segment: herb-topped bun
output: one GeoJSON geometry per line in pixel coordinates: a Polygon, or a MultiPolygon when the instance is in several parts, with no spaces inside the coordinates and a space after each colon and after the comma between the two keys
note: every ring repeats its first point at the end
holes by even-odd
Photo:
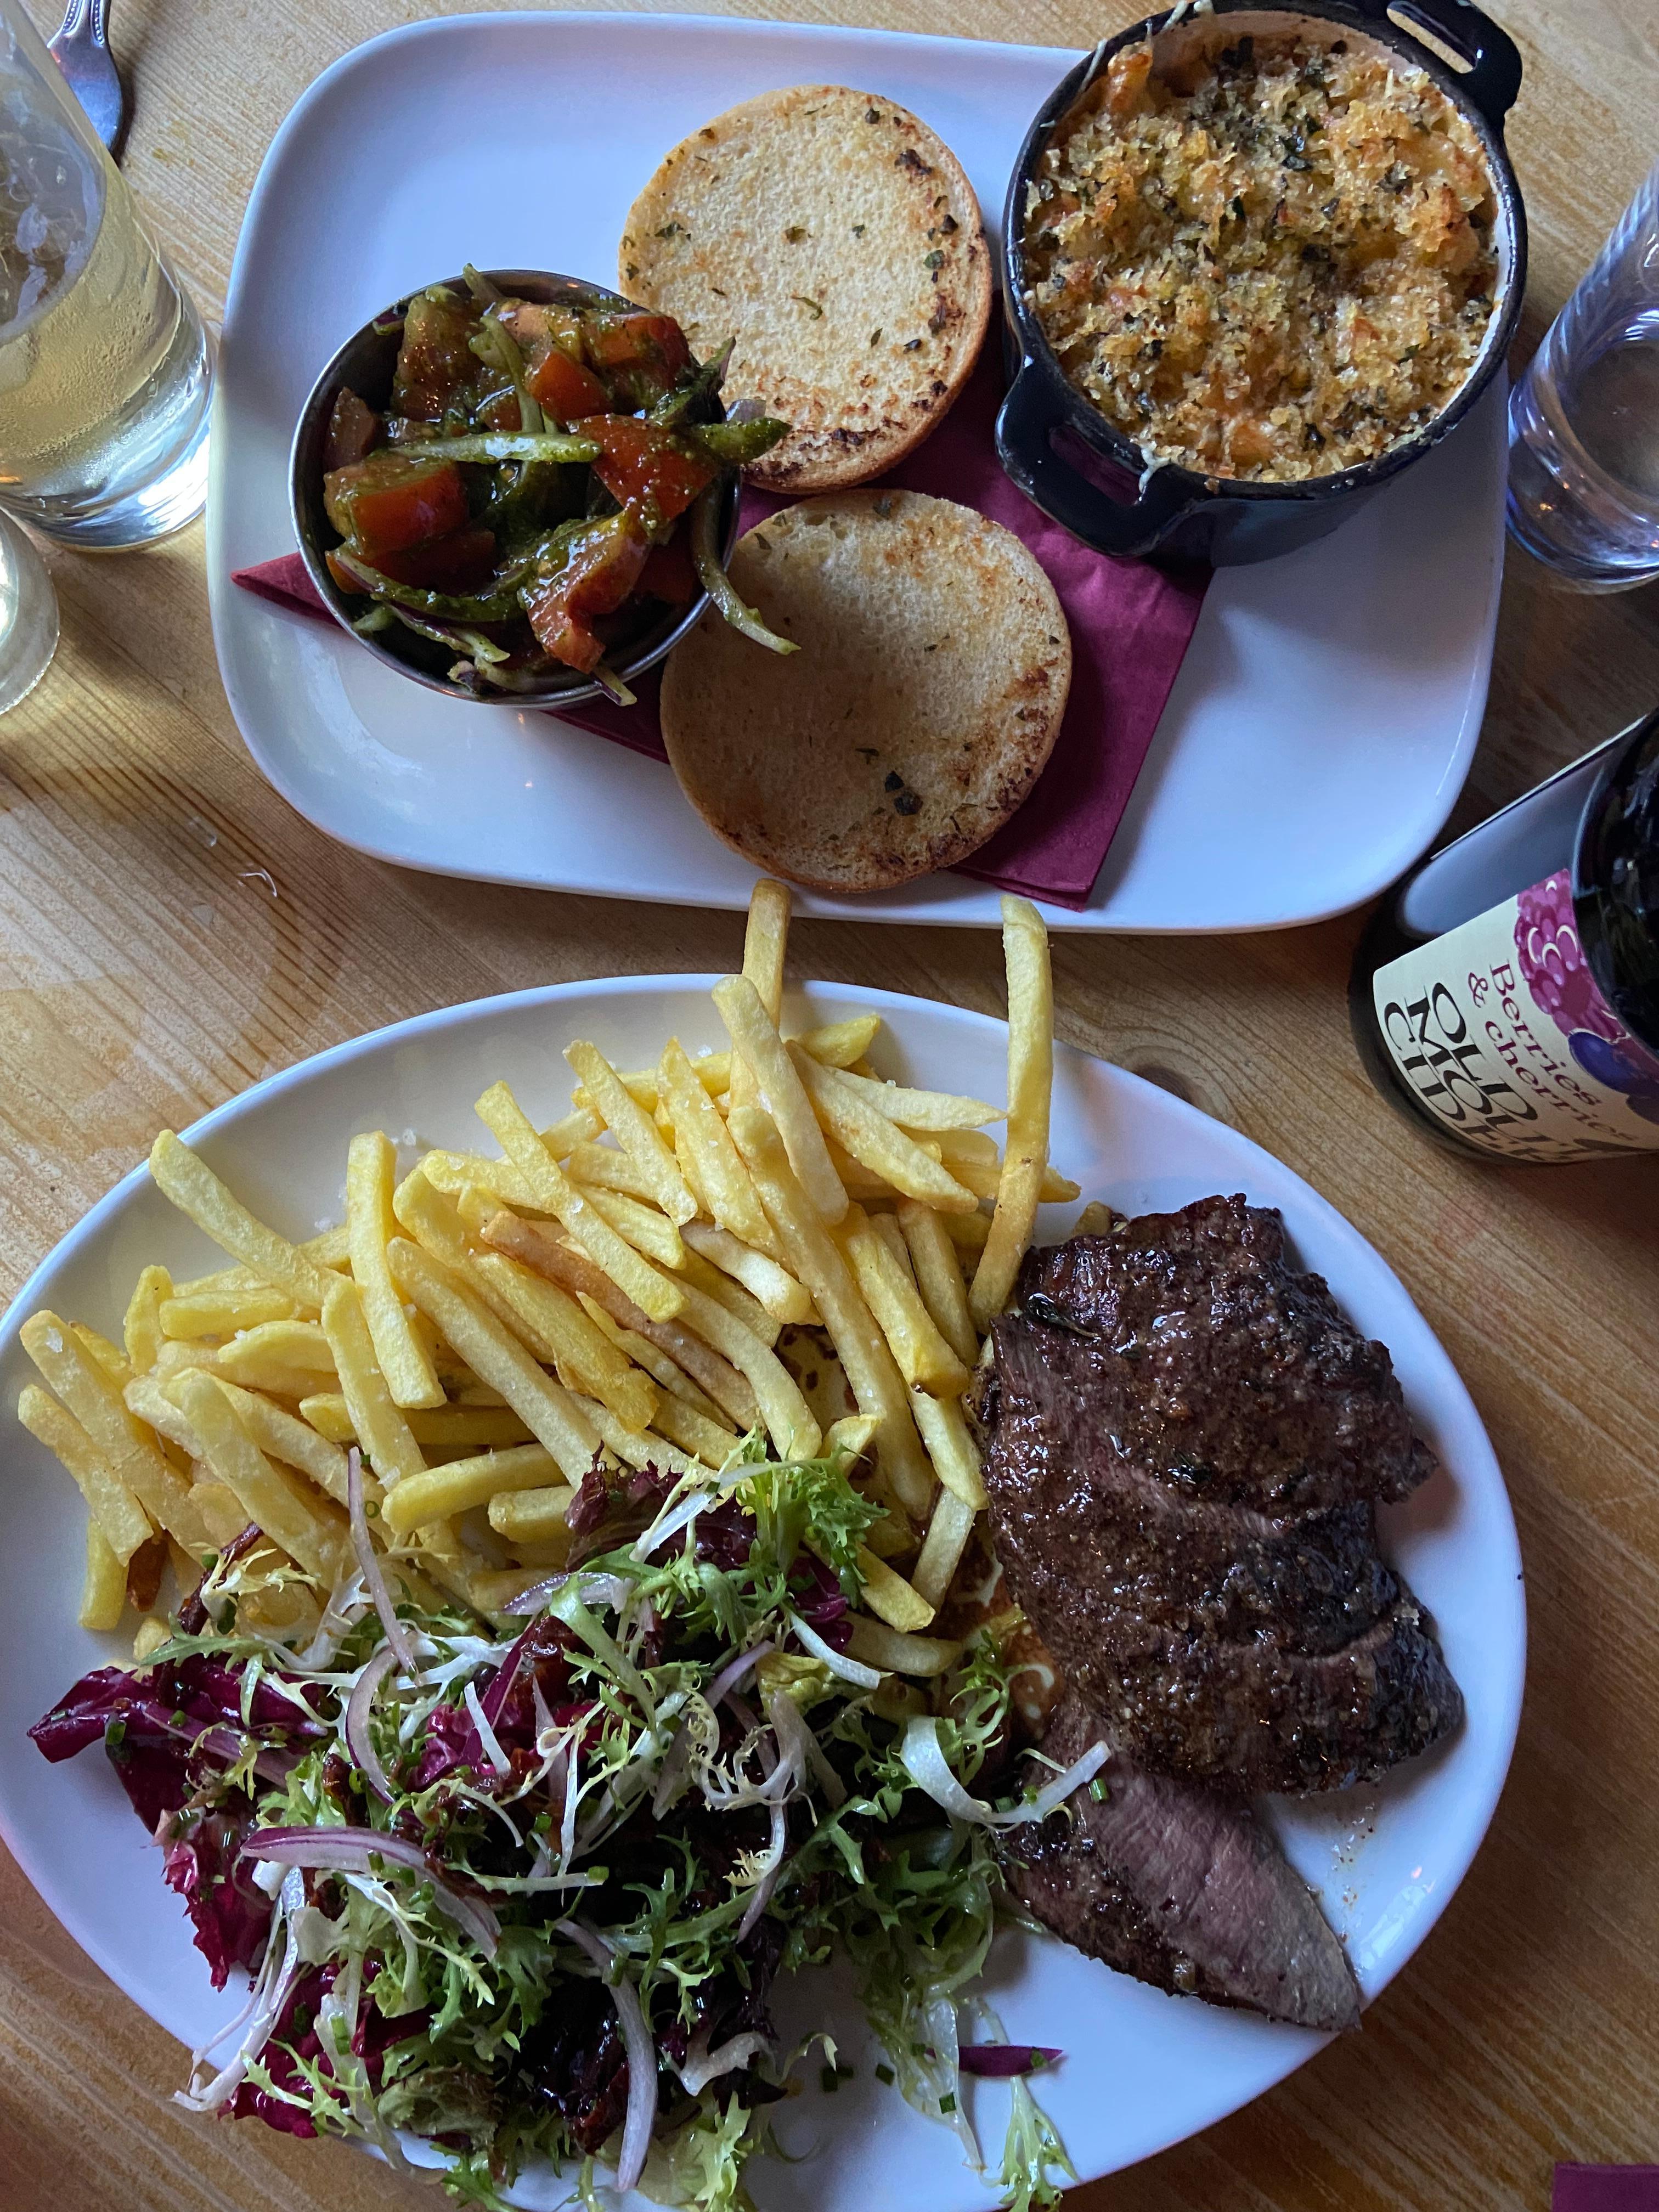
{"type": "Polygon", "coordinates": [[[793,434],[747,472],[750,481],[781,493],[823,491],[864,483],[886,471],[924,439],[947,411],[972,369],[987,328],[994,289],[991,260],[974,191],[955,156],[924,124],[886,99],[839,86],[806,86],[767,94],[722,114],[672,150],[634,204],[619,246],[619,288],[634,301],[676,317],[701,358],[737,340],[726,389],[793,424],[793,434]]]}
{"type": "Polygon", "coordinates": [[[812,887],[845,894],[884,889],[963,860],[987,841],[1026,798],[1051,752],[1065,708],[1073,660],[1066,619],[1048,575],[1013,533],[964,507],[921,494],[875,489],[806,501],[756,526],[733,550],[732,583],[774,632],[800,647],[787,656],[767,653],[708,615],[666,662],[660,718],[669,758],[689,797],[716,836],[759,867],[812,887]]]}

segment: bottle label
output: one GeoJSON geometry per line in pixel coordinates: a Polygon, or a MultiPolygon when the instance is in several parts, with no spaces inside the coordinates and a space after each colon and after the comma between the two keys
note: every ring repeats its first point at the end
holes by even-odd
{"type": "Polygon", "coordinates": [[[1400,1073],[1425,1106],[1461,1139],[1490,1152],[1533,1162],[1563,1162],[1634,1150],[1659,1150],[1659,1058],[1630,1034],[1603,996],[1585,961],[1577,929],[1569,872],[1565,870],[1379,968],[1371,981],[1382,1039],[1400,1073]]]}

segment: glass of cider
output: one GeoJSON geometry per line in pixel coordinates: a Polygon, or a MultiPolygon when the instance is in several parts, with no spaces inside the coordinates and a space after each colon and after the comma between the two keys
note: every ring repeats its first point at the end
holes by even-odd
{"type": "Polygon", "coordinates": [[[140,225],[130,191],[51,59],[19,0],[0,0],[0,505],[50,537],[87,550],[138,546],[182,527],[200,513],[205,499],[211,347],[198,313],[140,225]]]}

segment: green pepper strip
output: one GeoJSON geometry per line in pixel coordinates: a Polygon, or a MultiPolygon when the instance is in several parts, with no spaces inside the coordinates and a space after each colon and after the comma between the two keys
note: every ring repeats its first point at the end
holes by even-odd
{"type": "Polygon", "coordinates": [[[538,434],[545,432],[545,420],[541,406],[527,389],[524,359],[520,347],[498,318],[496,307],[492,304],[485,312],[478,328],[469,341],[469,349],[482,362],[508,378],[520,409],[521,433],[538,434]]]}
{"type": "Polygon", "coordinates": [[[472,623],[514,620],[520,613],[516,588],[527,566],[508,579],[501,579],[495,593],[488,597],[459,597],[397,583],[342,547],[335,550],[334,558],[377,600],[433,617],[472,623]]]}
{"type": "Polygon", "coordinates": [[[551,432],[522,433],[473,433],[415,441],[408,448],[422,460],[436,459],[477,464],[520,460],[542,460],[562,463],[590,463],[599,457],[600,447],[592,440],[571,434],[551,432]]]}
{"type": "Polygon", "coordinates": [[[672,428],[681,423],[690,410],[702,399],[713,397],[719,391],[736,343],[732,337],[686,382],[672,389],[651,409],[648,419],[658,428],[672,428]]]}
{"type": "Polygon", "coordinates": [[[799,651],[798,643],[778,636],[766,626],[756,611],[746,605],[735,590],[720,559],[717,535],[720,485],[718,480],[701,493],[691,510],[690,539],[693,558],[701,583],[723,618],[743,635],[775,653],[785,654],[799,651]]]}
{"type": "Polygon", "coordinates": [[[787,434],[790,426],[776,418],[757,417],[748,421],[683,424],[678,434],[723,465],[748,465],[770,450],[787,434]]]}

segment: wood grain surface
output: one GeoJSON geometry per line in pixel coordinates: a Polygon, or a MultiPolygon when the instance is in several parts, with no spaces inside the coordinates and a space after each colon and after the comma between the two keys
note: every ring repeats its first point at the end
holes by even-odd
{"type": "MultiPolygon", "coordinates": [[[[1652,1161],[1529,1171],[1462,1164],[1418,1137],[1368,1087],[1349,1045],[1343,995],[1354,921],[1252,939],[1058,939],[1054,960],[1060,1034],[1176,1089],[1279,1154],[1355,1222],[1399,1271],[1468,1380],[1508,1475],[1526,1556],[1534,1656],[1513,1776],[1487,1844],[1434,1936],[1349,2038],[1249,2110],[1141,2167],[1077,2193],[1078,2212],[1544,2212],[1553,2160],[1659,2159],[1659,1705],[1652,1688],[1659,1634],[1659,1176],[1652,1161]]],[[[269,790],[243,750],[219,682],[209,636],[200,530],[127,557],[52,556],[64,634],[49,679],[0,724],[0,1279],[4,1295],[146,1149],[151,1135],[337,1040],[439,1005],[524,985],[616,972],[736,965],[739,919],[484,887],[400,873],[329,843],[269,790]]],[[[349,2148],[190,2118],[170,2101],[185,2057],[82,1958],[0,1853],[0,2205],[22,2212],[383,2212],[431,2200],[349,2148]]],[[[306,83],[349,46],[424,11],[416,0],[117,0],[114,42],[137,95],[126,169],[152,222],[210,314],[221,306],[243,205],[270,137],[306,83]]],[[[1651,0],[1496,0],[1528,69],[1509,137],[1531,213],[1534,264],[1521,351],[1530,349],[1643,176],[1659,110],[1659,16],[1651,0]]],[[[1598,599],[1562,594],[1518,554],[1506,576],[1489,713],[1459,823],[1521,791],[1659,699],[1659,587],[1598,599]]],[[[803,972],[998,1009],[1000,962],[988,934],[817,923],[799,927],[793,950],[803,972]]],[[[1139,12],[1120,0],[970,0],[948,15],[921,0],[789,0],[813,18],[1082,46],[1139,12]]]]}

